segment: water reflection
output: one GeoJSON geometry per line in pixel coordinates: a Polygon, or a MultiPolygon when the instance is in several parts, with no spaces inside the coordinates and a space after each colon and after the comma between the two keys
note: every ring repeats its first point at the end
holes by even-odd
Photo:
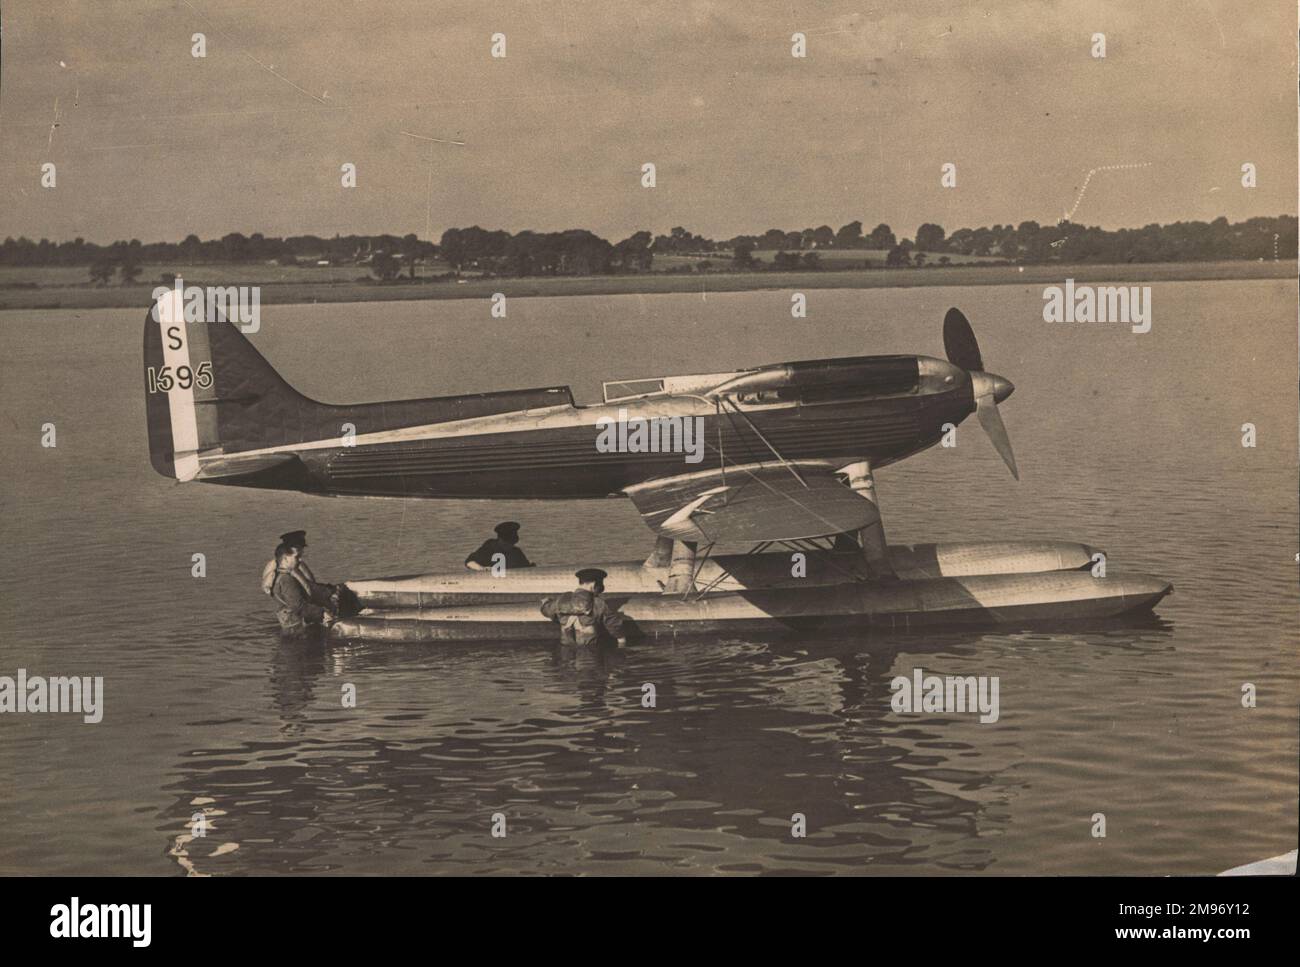
{"type": "Polygon", "coordinates": [[[271,697],[282,721],[280,734],[291,735],[301,734],[306,720],[306,710],[314,701],[319,680],[326,673],[330,650],[320,637],[293,639],[281,637],[277,642],[270,668],[271,697]]]}
{"type": "MultiPolygon", "coordinates": [[[[921,664],[940,673],[1005,675],[1016,657],[1046,649],[1068,663],[1100,647],[1146,652],[1169,647],[1170,626],[1158,620],[1094,630],[896,635],[784,636],[760,642],[730,639],[649,645],[618,651],[557,647],[433,650],[281,641],[271,655],[264,737],[196,748],[180,760],[161,828],[175,832],[202,798],[224,813],[213,843],[239,841],[239,851],[215,858],[193,848],[194,863],[204,872],[502,872],[506,871],[663,872],[990,870],[996,858],[988,837],[1005,826],[1009,801],[1022,790],[1011,771],[1021,753],[1019,726],[982,727],[969,715],[900,716],[890,710],[891,678],[921,664]],[[357,709],[341,708],[340,687],[350,681],[360,690],[357,709]],[[808,838],[791,838],[793,814],[806,816],[808,838]],[[507,816],[506,838],[490,837],[491,816],[507,816]],[[654,708],[643,705],[646,684],[654,686],[654,708]]],[[[1038,667],[1017,686],[1041,684],[1038,667]]]]}

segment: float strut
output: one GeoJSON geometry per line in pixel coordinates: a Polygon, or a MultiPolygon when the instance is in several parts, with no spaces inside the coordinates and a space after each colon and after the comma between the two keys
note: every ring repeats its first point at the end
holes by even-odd
{"type": "Polygon", "coordinates": [[[668,574],[663,593],[686,595],[694,590],[696,554],[697,544],[692,541],[672,541],[671,556],[668,574]]]}
{"type": "Polygon", "coordinates": [[[656,540],[654,549],[644,563],[645,568],[658,568],[669,567],[672,559],[673,539],[659,535],[656,540]]]}
{"type": "Polygon", "coordinates": [[[879,501],[871,466],[868,461],[859,461],[844,468],[842,472],[847,475],[851,489],[876,507],[876,519],[858,532],[858,537],[869,576],[875,580],[896,580],[897,576],[890,560],[883,524],[879,510],[879,501]]]}

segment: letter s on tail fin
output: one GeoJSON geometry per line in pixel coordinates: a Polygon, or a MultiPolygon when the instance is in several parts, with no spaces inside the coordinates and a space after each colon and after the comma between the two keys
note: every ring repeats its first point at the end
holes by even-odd
{"type": "Polygon", "coordinates": [[[241,476],[249,484],[248,475],[298,461],[288,454],[266,453],[268,449],[293,441],[290,432],[308,426],[325,406],[296,393],[232,323],[221,317],[206,322],[198,305],[190,310],[197,321],[185,321],[185,300],[180,289],[170,289],[162,296],[146,316],[144,335],[144,374],[148,436],[151,462],[158,473],[182,481],[241,476]],[[262,453],[241,458],[240,451],[257,450],[262,453]]]}

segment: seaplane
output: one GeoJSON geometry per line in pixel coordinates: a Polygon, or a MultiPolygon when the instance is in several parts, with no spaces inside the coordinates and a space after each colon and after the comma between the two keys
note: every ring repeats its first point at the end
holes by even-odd
{"type": "MultiPolygon", "coordinates": [[[[606,381],[601,403],[578,404],[568,385],[352,405],[311,400],[291,387],[233,323],[220,317],[188,321],[179,292],[168,291],[151,307],[144,328],[144,381],[150,460],[157,473],[174,480],[342,497],[545,500],[629,498],[656,540],[645,561],[603,563],[606,597],[629,617],[634,633],[650,638],[706,631],[1008,623],[1103,618],[1150,610],[1173,589],[1159,578],[1108,571],[1102,554],[1085,544],[1059,541],[890,545],[885,538],[874,472],[929,448],[973,414],[1015,479],[1019,471],[999,407],[1015,391],[1012,382],[987,370],[971,325],[960,309],[950,308],[943,320],[944,359],[922,355],[873,355],[774,363],[734,371],[606,381]]],[[[401,641],[514,640],[550,635],[550,626],[536,609],[540,597],[572,587],[572,566],[419,575],[347,581],[354,611],[330,627],[331,636],[401,641]]]]}

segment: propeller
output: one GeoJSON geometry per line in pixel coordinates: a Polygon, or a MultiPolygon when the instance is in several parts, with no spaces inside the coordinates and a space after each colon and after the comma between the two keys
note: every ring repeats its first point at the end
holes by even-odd
{"type": "Polygon", "coordinates": [[[1013,384],[1004,378],[984,371],[984,366],[978,343],[970,323],[962,312],[955,307],[949,309],[944,318],[943,334],[946,356],[951,363],[967,371],[971,378],[977,418],[1015,479],[1020,479],[1009,436],[998,409],[998,404],[1010,396],[1014,389],[1013,384]]]}
{"type": "Polygon", "coordinates": [[[960,310],[954,307],[945,314],[943,326],[943,337],[946,356],[950,362],[968,372],[983,371],[984,367],[978,343],[968,320],[960,310]]]}

